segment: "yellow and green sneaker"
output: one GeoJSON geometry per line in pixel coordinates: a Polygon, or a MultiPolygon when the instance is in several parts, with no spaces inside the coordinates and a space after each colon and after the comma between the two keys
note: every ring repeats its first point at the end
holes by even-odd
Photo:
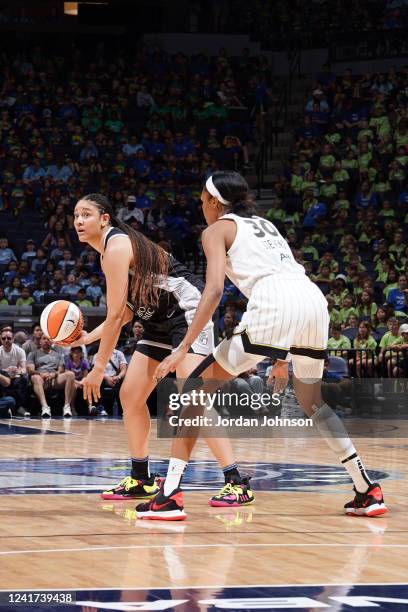
{"type": "Polygon", "coordinates": [[[235,507],[248,505],[253,503],[254,499],[254,496],[249,484],[249,478],[233,479],[224,485],[219,492],[209,500],[209,505],[215,507],[235,507]]]}
{"type": "Polygon", "coordinates": [[[159,489],[160,479],[157,478],[157,475],[152,475],[148,480],[135,479],[130,476],[128,476],[121,480],[117,486],[105,491],[101,493],[101,498],[105,500],[115,500],[138,499],[146,499],[154,497],[158,493],[159,489]]]}

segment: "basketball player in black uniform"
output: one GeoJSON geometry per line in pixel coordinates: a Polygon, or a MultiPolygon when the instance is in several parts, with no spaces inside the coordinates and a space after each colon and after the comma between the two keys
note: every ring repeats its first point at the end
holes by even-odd
{"type": "MultiPolygon", "coordinates": [[[[81,336],[71,347],[101,340],[93,369],[84,380],[83,387],[84,399],[98,402],[104,370],[117,343],[122,326],[132,320],[135,315],[143,321],[144,330],[143,339],[138,342],[120,391],[120,395],[132,464],[131,474],[111,489],[102,493],[104,499],[152,498],[158,491],[156,480],[150,476],[148,454],[150,419],[146,401],[156,384],[153,375],[157,365],[179,345],[194,317],[204,286],[202,281],[160,247],[138,232],[117,220],[109,200],[101,194],[89,194],[77,202],[74,213],[74,223],[80,241],[88,243],[101,254],[101,266],[106,278],[107,294],[107,319],[91,333],[83,332],[81,336]]],[[[178,377],[186,378],[213,349],[213,324],[209,319],[176,372],[178,377]]],[[[207,443],[223,469],[225,481],[241,482],[247,491],[245,503],[254,501],[246,479],[242,479],[236,465],[229,440],[210,438],[207,443]]],[[[172,459],[168,471],[176,476],[183,474],[186,463],[179,459],[172,459]]],[[[234,505],[242,505],[238,498],[234,505]]],[[[179,455],[172,452],[172,458],[179,455]]]]}

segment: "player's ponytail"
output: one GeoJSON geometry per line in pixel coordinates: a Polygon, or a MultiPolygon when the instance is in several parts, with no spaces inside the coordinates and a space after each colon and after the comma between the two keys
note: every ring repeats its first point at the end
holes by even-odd
{"type": "Polygon", "coordinates": [[[113,208],[107,197],[101,194],[89,194],[80,199],[90,201],[96,207],[101,214],[109,213],[111,225],[120,229],[129,236],[131,242],[136,272],[131,277],[130,293],[132,300],[142,303],[145,307],[157,307],[159,299],[159,294],[160,290],[157,285],[163,276],[167,276],[169,264],[169,256],[161,247],[150,240],[145,236],[128,225],[122,222],[115,217],[113,208]]]}
{"type": "MultiPolygon", "coordinates": [[[[212,185],[221,197],[219,200],[225,208],[225,213],[233,213],[242,217],[250,217],[256,214],[256,207],[250,192],[248,184],[244,177],[237,172],[231,171],[218,171],[213,173],[211,177],[212,185]]],[[[207,191],[208,188],[206,183],[207,191]]]]}

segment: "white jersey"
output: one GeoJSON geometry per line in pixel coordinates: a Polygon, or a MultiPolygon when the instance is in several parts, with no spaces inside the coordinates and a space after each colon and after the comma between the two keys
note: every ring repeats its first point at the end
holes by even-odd
{"type": "Polygon", "coordinates": [[[305,275],[305,270],[303,266],[296,262],[287,242],[271,222],[263,218],[255,216],[244,218],[232,213],[224,214],[220,219],[231,219],[236,223],[237,231],[235,239],[227,253],[226,275],[248,299],[256,282],[266,277],[277,275],[305,275]]]}
{"type": "Polygon", "coordinates": [[[272,223],[259,217],[243,218],[233,214],[226,214],[220,219],[232,219],[237,225],[237,235],[227,254],[226,276],[248,297],[248,304],[241,321],[235,329],[232,337],[224,340],[214,349],[213,356],[223,369],[235,376],[249,369],[265,357],[285,359],[290,351],[296,372],[300,376],[299,358],[309,357],[316,362],[304,378],[321,378],[327,342],[329,319],[326,299],[318,287],[310,281],[303,267],[296,262],[287,243],[272,223]]]}

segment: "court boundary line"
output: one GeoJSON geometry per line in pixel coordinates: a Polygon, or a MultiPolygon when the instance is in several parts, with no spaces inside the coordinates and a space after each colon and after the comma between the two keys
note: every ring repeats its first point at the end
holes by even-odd
{"type": "MultiPolygon", "coordinates": [[[[0,551],[0,556],[7,556],[29,554],[39,554],[69,552],[89,552],[104,551],[127,550],[172,548],[177,549],[200,548],[219,548],[221,544],[162,544],[160,545],[139,545],[94,547],[72,548],[50,549],[17,550],[13,551],[0,551]]],[[[356,544],[316,543],[284,543],[280,544],[254,543],[227,544],[233,548],[248,548],[252,547],[257,548],[282,548],[284,547],[297,548],[317,547],[322,548],[328,547],[347,548],[408,548],[408,544],[356,544]]]]}
{"type": "MultiPolygon", "coordinates": [[[[348,535],[360,534],[369,535],[369,531],[331,531],[327,532],[315,531],[256,531],[245,531],[239,532],[235,532],[244,535],[265,534],[283,534],[287,535],[314,534],[326,535],[341,534],[350,534],[348,535]]],[[[77,534],[48,534],[43,536],[31,535],[0,536],[0,541],[7,539],[26,539],[42,537],[53,538],[63,538],[84,537],[83,533],[77,534]]],[[[115,536],[138,537],[146,532],[143,531],[134,533],[122,532],[96,533],[84,534],[88,537],[115,536]]],[[[210,532],[206,531],[204,532],[191,532],[186,536],[211,535],[218,535],[225,533],[221,531],[210,532]]],[[[149,535],[174,536],[180,535],[178,533],[162,531],[153,532],[149,530],[149,535]]],[[[395,530],[391,531],[385,528],[384,534],[407,534],[408,530],[395,530]]]]}
{"type": "MultiPolygon", "coordinates": [[[[44,428],[28,422],[15,422],[12,418],[11,420],[5,419],[0,419],[0,424],[10,425],[10,426],[23,428],[22,427],[28,428],[33,430],[37,430],[41,433],[45,433],[48,431],[54,431],[52,432],[68,435],[74,435],[83,436],[86,434],[73,432],[69,432],[59,429],[49,428],[51,427],[44,428]],[[30,425],[34,425],[31,428],[30,425]]],[[[73,422],[72,421],[67,422],[73,422]]],[[[63,422],[65,421],[60,421],[63,422]]]]}

